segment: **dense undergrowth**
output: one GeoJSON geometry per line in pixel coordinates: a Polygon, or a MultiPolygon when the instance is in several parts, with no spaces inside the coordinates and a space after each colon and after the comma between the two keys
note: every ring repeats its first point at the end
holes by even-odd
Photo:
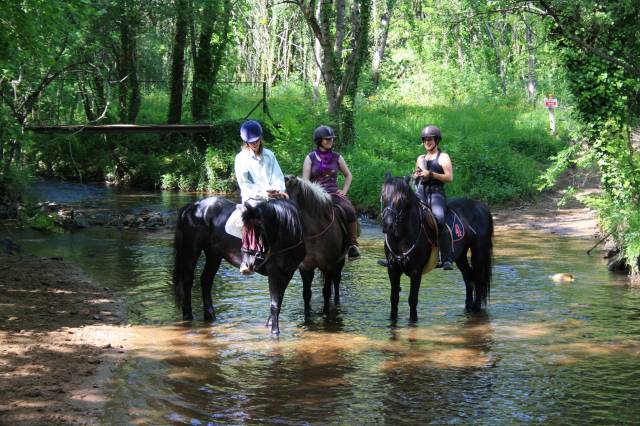
{"type": "MultiPolygon", "coordinates": [[[[377,208],[380,188],[385,172],[390,171],[396,175],[408,174],[413,170],[416,157],[423,152],[419,137],[420,128],[429,123],[438,125],[443,133],[442,148],[452,156],[455,180],[447,189],[451,196],[464,196],[495,204],[531,196],[535,191],[535,180],[548,165],[548,158],[557,153],[564,145],[560,138],[548,135],[546,110],[516,101],[496,105],[489,102],[478,104],[459,103],[430,105],[404,101],[383,94],[376,97],[361,98],[356,119],[356,145],[344,146],[338,141],[335,149],[343,154],[354,176],[349,196],[360,208],[370,210],[377,208]]],[[[125,183],[138,187],[217,192],[228,192],[236,190],[233,174],[233,159],[240,147],[238,128],[244,117],[260,99],[258,93],[249,89],[239,90],[231,89],[222,97],[224,104],[218,106],[217,127],[206,135],[97,135],[80,133],[74,136],[46,135],[35,137],[27,147],[28,163],[36,165],[34,173],[76,180],[125,183]]],[[[258,108],[252,116],[265,124],[267,146],[274,151],[285,174],[300,174],[304,157],[313,147],[311,136],[314,128],[321,123],[330,124],[323,105],[313,106],[310,92],[297,86],[275,88],[267,101],[272,120],[258,108]]],[[[163,95],[156,93],[143,100],[139,123],[162,123],[164,118],[163,95]]]]}

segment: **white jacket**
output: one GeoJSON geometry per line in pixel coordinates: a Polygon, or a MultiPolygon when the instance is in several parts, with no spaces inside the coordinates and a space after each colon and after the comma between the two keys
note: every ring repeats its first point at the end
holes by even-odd
{"type": "Polygon", "coordinates": [[[263,148],[261,156],[256,155],[252,150],[247,149],[243,149],[235,156],[235,174],[241,193],[242,203],[251,200],[250,203],[255,203],[260,200],[268,198],[267,194],[267,190],[272,190],[285,191],[285,187],[284,176],[273,152],[268,149],[263,148]]]}

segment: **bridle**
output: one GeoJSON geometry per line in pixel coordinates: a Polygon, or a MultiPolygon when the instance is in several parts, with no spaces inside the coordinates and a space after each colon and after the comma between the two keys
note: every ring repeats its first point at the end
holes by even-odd
{"type": "MultiPolygon", "coordinates": [[[[270,245],[266,252],[261,252],[257,250],[253,250],[241,248],[241,252],[246,253],[255,257],[253,269],[256,270],[265,265],[269,261],[271,257],[278,255],[293,249],[303,244],[304,240],[302,237],[297,243],[274,252],[272,252],[270,245]]],[[[266,232],[263,226],[262,221],[257,221],[254,225],[254,227],[259,226],[260,228],[260,235],[266,235],[266,232]]]]}
{"type": "MultiPolygon", "coordinates": [[[[391,247],[388,240],[388,233],[385,234],[385,245],[395,261],[402,264],[406,262],[409,256],[415,249],[423,233],[425,234],[427,241],[431,242],[428,236],[425,232],[424,225],[424,221],[422,209],[418,208],[420,231],[416,237],[416,238],[409,248],[400,254],[397,254],[391,247]]],[[[393,225],[395,228],[402,222],[407,215],[407,211],[400,209],[396,209],[390,206],[386,206],[383,210],[382,215],[382,219],[383,219],[390,214],[394,214],[393,225]]]]}
{"type": "MultiPolygon", "coordinates": [[[[401,223],[406,215],[406,211],[402,210],[403,209],[398,210],[393,207],[389,206],[386,206],[382,211],[381,217],[383,221],[387,215],[388,216],[389,214],[393,214],[394,217],[393,222],[393,226],[396,227],[401,223]]],[[[381,206],[382,204],[382,199],[381,201],[381,206]]]]}

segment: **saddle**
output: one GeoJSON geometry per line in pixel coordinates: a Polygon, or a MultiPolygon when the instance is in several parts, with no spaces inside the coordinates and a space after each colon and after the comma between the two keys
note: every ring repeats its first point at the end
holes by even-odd
{"type": "MultiPolygon", "coordinates": [[[[463,221],[460,218],[457,212],[453,209],[447,207],[447,212],[445,218],[445,224],[452,238],[452,248],[455,248],[455,244],[464,238],[466,233],[466,228],[463,221]]],[[[424,222],[428,229],[430,229],[435,237],[436,241],[431,244],[437,247],[437,244],[439,233],[437,222],[430,208],[425,203],[420,203],[423,212],[424,222]]]]}

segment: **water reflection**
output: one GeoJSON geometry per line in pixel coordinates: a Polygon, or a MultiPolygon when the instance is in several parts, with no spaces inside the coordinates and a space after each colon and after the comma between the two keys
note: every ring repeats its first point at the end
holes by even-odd
{"type": "MultiPolygon", "coordinates": [[[[434,271],[424,277],[420,294],[419,323],[412,327],[408,320],[408,280],[403,278],[398,324],[393,328],[389,320],[389,286],[386,271],[375,264],[383,254],[383,240],[376,223],[363,224],[362,260],[345,265],[340,306],[322,316],[321,278],[313,282],[312,320],[305,324],[301,281],[296,275],[286,292],[281,319],[281,338],[272,338],[264,327],[270,301],[264,277],[242,277],[224,262],[214,282],[213,297],[218,319],[211,327],[197,320],[191,324],[176,322],[180,315],[173,305],[169,285],[172,259],[172,233],[170,229],[153,232],[97,228],[46,237],[28,230],[13,237],[28,251],[47,256],[60,256],[83,267],[93,278],[125,295],[138,338],[137,349],[115,378],[105,424],[344,424],[451,423],[496,424],[530,422],[546,423],[621,424],[637,422],[640,412],[635,395],[640,384],[640,321],[640,293],[606,272],[603,259],[584,255],[592,242],[529,232],[506,232],[496,235],[494,276],[488,310],[482,315],[464,314],[464,284],[459,272],[434,271]],[[554,282],[550,277],[560,272],[575,275],[573,282],[554,282]]],[[[114,205],[136,208],[148,204],[170,212],[186,200],[177,196],[112,195],[114,205]]],[[[196,318],[202,318],[198,281],[193,302],[196,318]]]]}

